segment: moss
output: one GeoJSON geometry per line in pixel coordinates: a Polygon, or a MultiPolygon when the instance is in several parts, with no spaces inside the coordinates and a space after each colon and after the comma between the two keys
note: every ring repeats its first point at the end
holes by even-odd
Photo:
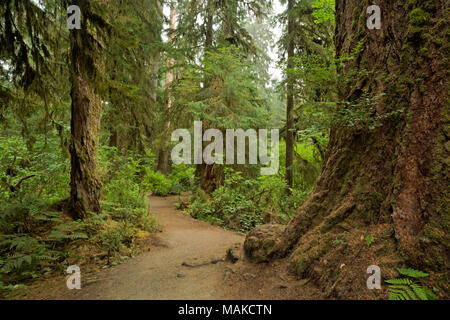
{"type": "Polygon", "coordinates": [[[428,12],[436,12],[440,6],[439,1],[431,0],[430,1],[426,1],[423,5],[423,8],[428,12]]]}
{"type": "Polygon", "coordinates": [[[428,57],[428,47],[426,46],[422,47],[420,50],[420,54],[423,56],[428,57]]]}
{"type": "Polygon", "coordinates": [[[268,249],[272,248],[275,244],[275,240],[273,239],[265,239],[263,243],[263,248],[268,249]]]}
{"type": "Polygon", "coordinates": [[[440,228],[436,228],[429,225],[427,225],[424,229],[424,233],[425,237],[438,244],[446,243],[445,242],[445,233],[440,228]]]}
{"type": "Polygon", "coordinates": [[[382,203],[384,199],[383,195],[374,192],[370,194],[366,194],[362,200],[361,198],[361,202],[363,206],[362,210],[361,208],[361,213],[363,220],[366,224],[370,224],[374,222],[378,217],[382,203]]]}
{"type": "Polygon", "coordinates": [[[338,224],[343,221],[351,214],[355,207],[355,205],[352,200],[347,203],[344,203],[324,219],[324,221],[321,227],[320,226],[320,231],[322,234],[327,232],[329,231],[338,224]]]}
{"type": "Polygon", "coordinates": [[[359,15],[360,11],[358,7],[355,7],[352,14],[352,29],[355,29],[359,19],[359,15]]]}
{"type": "Polygon", "coordinates": [[[314,262],[318,260],[330,251],[332,247],[332,242],[328,239],[321,239],[321,241],[318,245],[304,251],[305,248],[298,248],[294,253],[291,259],[291,263],[293,268],[294,273],[299,276],[304,276],[307,271],[314,262]]]}
{"type": "Polygon", "coordinates": [[[279,241],[281,237],[284,227],[279,225],[261,225],[252,230],[247,236],[244,245],[244,249],[246,254],[249,258],[255,262],[265,262],[269,261],[272,257],[274,253],[274,247],[280,244],[279,241]]]}
{"type": "Polygon", "coordinates": [[[443,44],[443,43],[442,39],[437,38],[433,38],[432,40],[433,44],[437,46],[437,47],[441,47],[443,44]]]}
{"type": "Polygon", "coordinates": [[[408,10],[412,10],[415,5],[416,1],[417,0],[409,0],[407,6],[408,10]]]}
{"type": "Polygon", "coordinates": [[[415,26],[421,26],[425,25],[428,20],[429,16],[428,13],[419,8],[416,8],[411,11],[409,15],[409,21],[410,25],[415,26]]]}

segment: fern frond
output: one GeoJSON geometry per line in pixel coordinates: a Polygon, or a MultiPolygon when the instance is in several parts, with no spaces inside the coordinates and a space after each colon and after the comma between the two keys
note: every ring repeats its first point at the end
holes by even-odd
{"type": "Polygon", "coordinates": [[[430,275],[427,273],[425,273],[421,271],[409,268],[405,269],[401,268],[397,268],[397,269],[400,274],[414,278],[418,278],[427,277],[430,275]]]}
{"type": "Polygon", "coordinates": [[[408,285],[412,284],[412,281],[410,279],[404,278],[398,278],[400,279],[395,279],[385,280],[385,282],[386,282],[393,285],[398,285],[402,284],[404,285],[408,285]]]}
{"type": "Polygon", "coordinates": [[[391,290],[397,290],[405,293],[413,300],[418,300],[417,297],[408,285],[390,285],[389,288],[391,290]]]}
{"type": "Polygon", "coordinates": [[[411,300],[411,299],[407,294],[406,292],[400,289],[390,289],[389,293],[390,297],[389,299],[391,300],[411,300]],[[392,299],[391,298],[392,296],[392,299]]]}
{"type": "Polygon", "coordinates": [[[431,300],[437,300],[437,298],[435,294],[434,295],[433,291],[426,287],[424,287],[424,290],[426,294],[428,299],[431,300]]]}
{"type": "Polygon", "coordinates": [[[413,284],[411,286],[416,293],[422,301],[423,300],[428,300],[428,297],[424,289],[421,285],[413,284]]]}

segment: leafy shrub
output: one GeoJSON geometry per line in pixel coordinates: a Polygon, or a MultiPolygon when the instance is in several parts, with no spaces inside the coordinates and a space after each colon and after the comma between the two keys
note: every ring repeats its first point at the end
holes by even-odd
{"type": "Polygon", "coordinates": [[[155,195],[159,196],[163,196],[168,195],[171,187],[170,182],[161,172],[157,171],[153,171],[147,168],[146,167],[145,173],[145,177],[144,182],[148,187],[149,190],[155,195]]]}
{"type": "Polygon", "coordinates": [[[69,161],[63,158],[60,152],[55,152],[53,149],[58,147],[56,139],[48,139],[48,145],[46,146],[36,142],[35,151],[28,150],[25,141],[21,138],[15,136],[6,138],[0,137],[0,205],[11,201],[16,202],[30,195],[37,195],[50,203],[54,202],[63,198],[67,197],[69,189],[69,161]],[[15,193],[11,191],[11,187],[16,187],[15,193]]]}
{"type": "Polygon", "coordinates": [[[153,195],[160,196],[173,195],[182,193],[182,192],[190,190],[192,187],[194,179],[194,168],[188,167],[184,165],[174,165],[170,174],[167,177],[158,171],[153,171],[148,168],[145,168],[145,175],[143,181],[143,183],[147,185],[147,189],[151,191],[153,195]]]}
{"type": "Polygon", "coordinates": [[[194,174],[195,170],[193,167],[189,167],[185,165],[173,165],[170,174],[168,175],[168,179],[170,183],[169,189],[171,194],[179,194],[183,192],[191,190],[194,184],[194,174]]]}
{"type": "Polygon", "coordinates": [[[247,232],[256,226],[264,223],[275,222],[287,222],[298,206],[304,198],[304,194],[296,192],[289,196],[285,194],[286,186],[282,179],[278,176],[268,177],[263,177],[255,179],[249,178],[244,178],[241,172],[237,172],[230,168],[225,168],[224,172],[225,176],[223,185],[214,191],[210,197],[200,190],[196,190],[191,197],[191,203],[188,208],[189,214],[195,218],[207,221],[211,221],[222,226],[243,232],[247,232]]]}

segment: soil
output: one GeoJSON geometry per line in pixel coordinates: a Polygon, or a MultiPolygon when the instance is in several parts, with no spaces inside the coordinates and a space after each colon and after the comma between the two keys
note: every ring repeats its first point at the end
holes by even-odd
{"type": "Polygon", "coordinates": [[[243,259],[241,247],[245,236],[192,218],[175,209],[175,204],[178,200],[177,196],[163,198],[150,196],[150,210],[158,219],[162,232],[149,237],[150,250],[114,267],[84,274],[82,269],[82,290],[69,290],[66,286],[66,277],[62,276],[37,281],[25,289],[16,291],[9,299],[68,299],[73,300],[96,299],[168,299],[318,299],[323,297],[319,290],[310,284],[308,279],[298,280],[287,273],[286,261],[279,260],[266,264],[254,264],[243,259]],[[233,255],[242,257],[234,263],[226,259],[227,248],[234,248],[233,255]]]}

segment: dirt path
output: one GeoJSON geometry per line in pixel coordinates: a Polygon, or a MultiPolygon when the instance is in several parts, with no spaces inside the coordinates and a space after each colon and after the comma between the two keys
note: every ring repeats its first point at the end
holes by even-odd
{"type": "Polygon", "coordinates": [[[243,237],[236,233],[227,231],[204,222],[193,219],[174,209],[178,197],[150,197],[150,211],[156,215],[163,232],[156,236],[157,248],[143,254],[120,265],[107,270],[98,274],[98,279],[78,291],[64,298],[79,299],[220,299],[227,298],[221,290],[221,282],[223,278],[224,263],[211,263],[223,258],[227,248],[235,243],[243,241],[243,237]],[[193,266],[183,266],[183,262],[193,266]],[[191,267],[203,263],[207,265],[191,267]]]}
{"type": "Polygon", "coordinates": [[[85,275],[81,290],[68,290],[63,277],[39,283],[20,299],[121,299],[156,299],[193,299],[283,299],[308,298],[304,293],[305,280],[298,282],[286,273],[282,260],[269,265],[265,264],[255,265],[242,260],[234,264],[224,261],[226,250],[233,245],[244,241],[244,237],[240,235],[192,218],[175,209],[175,204],[179,199],[175,197],[150,197],[150,211],[157,216],[158,221],[163,231],[152,237],[152,242],[156,245],[150,250],[120,265],[96,273],[85,275]]]}

